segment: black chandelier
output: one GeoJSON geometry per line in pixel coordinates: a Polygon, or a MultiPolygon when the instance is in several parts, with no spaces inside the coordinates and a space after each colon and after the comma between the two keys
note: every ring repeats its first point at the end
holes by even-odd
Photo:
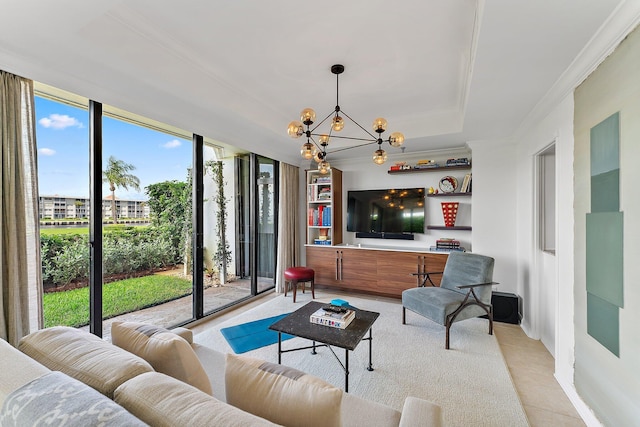
{"type": "Polygon", "coordinates": [[[343,65],[337,64],[331,67],[331,72],[336,75],[336,105],[334,110],[312,128],[311,125],[316,121],[316,112],[310,108],[305,108],[300,114],[300,121],[296,120],[289,124],[287,132],[293,138],[298,138],[305,135],[308,141],[301,146],[301,156],[308,160],[313,159],[317,162],[320,173],[325,174],[330,170],[330,165],[327,159],[327,153],[326,149],[330,142],[331,138],[345,139],[365,142],[358,145],[330,151],[333,153],[372,144],[378,144],[378,149],[374,151],[373,162],[381,166],[387,159],[387,154],[382,148],[382,143],[387,142],[394,147],[400,147],[404,142],[404,135],[400,132],[391,133],[387,139],[383,141],[382,134],[386,131],[387,121],[383,118],[376,118],[373,123],[373,130],[377,135],[370,132],[354,120],[339,107],[339,76],[345,69],[343,65]],[[369,136],[359,137],[341,136],[333,134],[341,131],[345,124],[344,118],[348,119],[369,136]],[[319,133],[318,128],[326,122],[331,117],[331,125],[327,133],[319,133]]]}

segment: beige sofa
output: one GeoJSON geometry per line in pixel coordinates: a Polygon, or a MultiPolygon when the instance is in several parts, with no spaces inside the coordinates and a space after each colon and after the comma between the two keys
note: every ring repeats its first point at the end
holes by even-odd
{"type": "Polygon", "coordinates": [[[115,323],[112,332],[113,344],[73,328],[57,327],[38,331],[22,339],[17,350],[0,339],[0,358],[3,362],[0,378],[0,425],[24,425],[50,411],[51,402],[56,402],[54,412],[59,416],[70,403],[69,417],[79,422],[74,424],[67,419],[65,425],[95,425],[98,421],[87,423],[87,417],[110,414],[100,425],[207,426],[287,425],[296,426],[441,426],[440,408],[436,404],[408,396],[401,411],[351,395],[317,378],[287,367],[251,358],[225,354],[193,342],[191,331],[181,328],[170,332],[153,326],[131,323],[115,323]],[[77,389],[75,395],[82,398],[64,399],[38,391],[46,388],[58,384],[77,389]],[[33,400],[30,406],[21,407],[20,401],[33,400]],[[33,394],[48,403],[39,405],[33,394]],[[91,412],[82,408],[100,408],[91,412]]]}

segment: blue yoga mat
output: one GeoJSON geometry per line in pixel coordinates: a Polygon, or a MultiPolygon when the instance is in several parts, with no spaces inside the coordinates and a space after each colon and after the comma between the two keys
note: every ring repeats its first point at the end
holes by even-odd
{"type": "MultiPolygon", "coordinates": [[[[278,332],[268,329],[268,327],[290,313],[283,314],[242,324],[221,329],[220,331],[231,347],[236,354],[240,354],[265,346],[273,344],[278,342],[278,332]]],[[[294,336],[282,333],[282,341],[293,338],[294,336]]]]}

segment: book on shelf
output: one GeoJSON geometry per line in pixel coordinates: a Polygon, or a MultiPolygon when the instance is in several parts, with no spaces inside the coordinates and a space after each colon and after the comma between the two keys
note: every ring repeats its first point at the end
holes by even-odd
{"type": "Polygon", "coordinates": [[[355,310],[345,309],[343,313],[328,311],[322,308],[320,308],[310,316],[310,322],[316,324],[337,328],[344,329],[355,319],[355,310]]]}
{"type": "Polygon", "coordinates": [[[434,246],[430,246],[430,251],[444,252],[457,251],[466,252],[465,248],[461,246],[455,247],[444,247],[434,246]]]}
{"type": "Polygon", "coordinates": [[[308,226],[318,226],[331,227],[331,207],[322,205],[315,208],[308,208],[308,226]]]}
{"type": "Polygon", "coordinates": [[[323,187],[319,187],[317,195],[317,200],[327,200],[331,199],[331,187],[327,186],[323,187]]]}
{"type": "Polygon", "coordinates": [[[460,191],[460,192],[464,193],[471,192],[471,185],[472,175],[473,174],[469,173],[465,175],[460,191]]]}
{"type": "Polygon", "coordinates": [[[460,241],[452,239],[440,239],[436,240],[436,248],[441,249],[452,249],[459,248],[461,244],[460,245],[460,241]]]}

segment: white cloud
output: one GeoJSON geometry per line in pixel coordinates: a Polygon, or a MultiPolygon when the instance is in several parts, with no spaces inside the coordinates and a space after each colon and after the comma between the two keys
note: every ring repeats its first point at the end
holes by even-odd
{"type": "Polygon", "coordinates": [[[182,145],[181,141],[175,139],[163,144],[163,147],[169,149],[176,148],[182,145]]]}
{"type": "Polygon", "coordinates": [[[70,127],[76,127],[81,128],[83,127],[82,123],[75,118],[67,115],[52,114],[48,116],[50,117],[43,118],[39,120],[39,124],[46,128],[52,128],[57,130],[61,130],[70,127]]]}
{"type": "Polygon", "coordinates": [[[51,156],[55,155],[56,151],[52,149],[48,148],[42,148],[38,149],[38,151],[39,154],[45,156],[51,156]]]}

